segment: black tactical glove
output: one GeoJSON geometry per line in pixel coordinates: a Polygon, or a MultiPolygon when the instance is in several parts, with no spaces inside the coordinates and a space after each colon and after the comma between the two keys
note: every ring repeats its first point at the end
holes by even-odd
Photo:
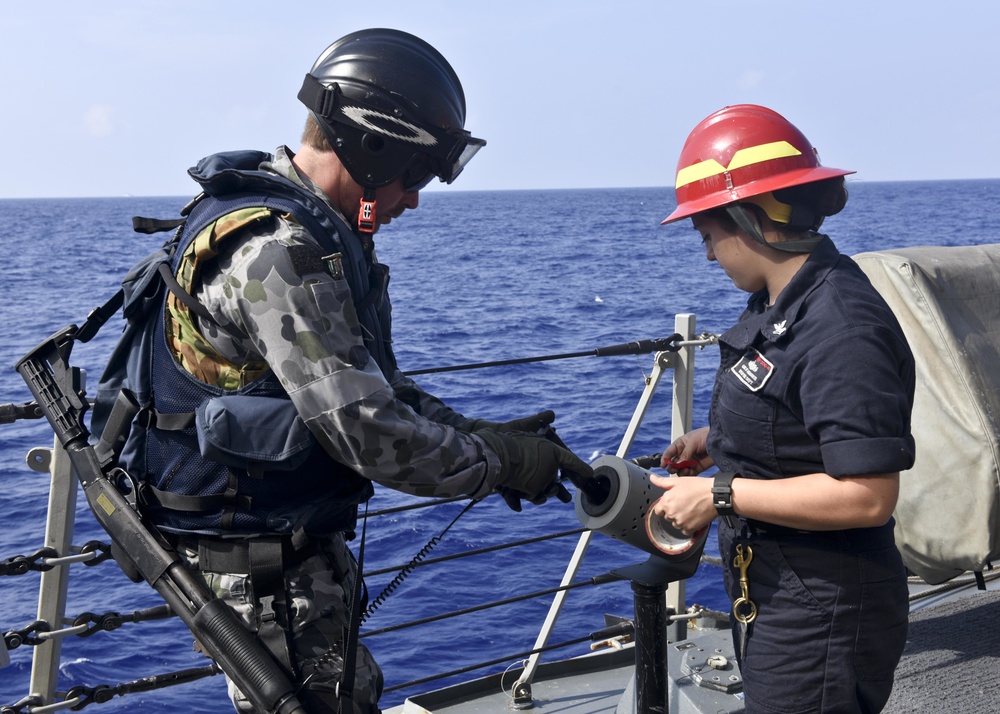
{"type": "Polygon", "coordinates": [[[584,478],[592,477],[592,469],[568,449],[555,443],[544,435],[521,432],[504,433],[490,429],[484,429],[476,432],[499,457],[501,462],[498,490],[513,511],[521,511],[520,499],[525,498],[537,504],[544,503],[548,496],[555,496],[565,503],[571,502],[572,497],[559,481],[559,470],[569,471],[584,478]]]}
{"type": "Polygon", "coordinates": [[[477,432],[484,429],[488,429],[500,432],[523,432],[536,433],[548,427],[556,419],[553,410],[546,410],[534,415],[504,422],[498,422],[482,419],[469,419],[455,428],[468,432],[477,432]]]}

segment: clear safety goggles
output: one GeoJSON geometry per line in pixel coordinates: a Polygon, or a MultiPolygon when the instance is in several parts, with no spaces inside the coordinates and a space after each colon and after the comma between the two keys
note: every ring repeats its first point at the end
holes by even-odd
{"type": "Polygon", "coordinates": [[[470,137],[455,160],[446,160],[443,164],[439,158],[427,153],[421,153],[414,156],[407,165],[402,174],[405,191],[414,192],[421,190],[429,184],[435,177],[446,183],[453,182],[471,159],[486,142],[470,137]]]}

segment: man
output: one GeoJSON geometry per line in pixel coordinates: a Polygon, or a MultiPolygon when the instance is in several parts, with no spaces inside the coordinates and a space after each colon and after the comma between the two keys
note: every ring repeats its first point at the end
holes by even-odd
{"type": "MultiPolygon", "coordinates": [[[[356,565],[345,542],[354,536],[358,505],[371,497],[373,482],[420,496],[484,496],[498,489],[516,511],[522,497],[540,503],[548,495],[568,496],[558,482],[560,468],[587,476],[591,469],[563,446],[550,427],[551,411],[502,424],[465,418],[420,388],[398,370],[391,346],[388,269],[375,258],[373,236],[380,227],[418,206],[419,192],[434,176],[450,184],[484,142],[464,131],[465,99],[459,79],[443,56],[421,39],[395,30],[374,29],[351,33],[333,44],[317,59],[298,96],[311,111],[299,152],[280,147],[273,156],[249,150],[208,156],[189,172],[204,192],[182,212],[187,217],[169,250],[168,291],[143,322],[151,335],[147,385],[132,375],[128,380],[143,411],[126,439],[120,460],[131,474],[143,480],[147,514],[184,557],[230,603],[300,687],[296,695],[309,712],[334,711],[352,699],[355,712],[377,712],[383,677],[367,648],[345,644],[344,634],[357,616],[356,565]]],[[[230,692],[238,711],[253,711],[253,705],[231,683],[230,692]]],[[[100,396],[94,424],[104,421],[100,396]]]]}

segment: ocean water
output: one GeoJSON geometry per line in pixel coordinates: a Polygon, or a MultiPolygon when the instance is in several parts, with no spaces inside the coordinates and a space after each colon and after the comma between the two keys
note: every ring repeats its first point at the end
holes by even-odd
{"type": "MultiPolygon", "coordinates": [[[[674,205],[670,188],[628,189],[425,193],[419,209],[377,235],[379,257],[391,266],[395,345],[402,370],[591,351],[604,346],[671,335],[676,313],[695,313],[698,331],[722,332],[736,319],[746,301],[716,265],[706,263],[701,243],[688,224],[658,226],[674,205]]],[[[114,199],[0,200],[0,225],[5,226],[3,278],[0,282],[0,403],[22,403],[31,397],[12,365],[36,344],[66,325],[80,322],[117,289],[117,282],[134,261],[154,249],[162,239],[131,233],[132,215],[172,217],[186,197],[114,199]]],[[[361,634],[384,668],[387,687],[531,649],[551,597],[543,597],[415,628],[391,630],[401,623],[557,585],[577,539],[573,536],[414,570],[369,619],[361,634]]],[[[585,357],[419,376],[419,383],[468,416],[504,420],[552,407],[562,439],[586,460],[616,451],[652,367],[652,355],[608,358],[585,357]]],[[[965,245],[1000,241],[1000,179],[938,182],[851,183],[848,209],[823,226],[844,253],[916,245],[965,245]]],[[[114,632],[65,638],[59,688],[115,684],[205,664],[180,621],[174,620],[126,625],[114,632]]],[[[35,552],[42,542],[49,481],[24,465],[28,449],[52,444],[52,434],[41,420],[0,425],[0,561],[35,552]]],[[[432,552],[431,558],[578,527],[571,505],[552,502],[513,513],[496,496],[477,505],[458,520],[432,552]]],[[[459,502],[371,519],[365,553],[366,572],[404,565],[452,521],[465,504],[459,502]]],[[[93,567],[73,564],[67,614],[118,612],[124,614],[158,604],[158,597],[146,584],[133,584],[110,562],[93,567]]],[[[112,699],[102,710],[208,713],[229,710],[224,681],[220,675],[187,685],[112,699]]],[[[603,614],[631,615],[633,598],[627,582],[573,590],[550,642],[561,642],[603,627],[603,614]]],[[[39,573],[0,578],[0,632],[23,629],[35,619],[39,573]]],[[[576,578],[581,581],[646,558],[626,545],[596,535],[576,578]]],[[[629,455],[661,452],[670,435],[669,391],[666,381],[629,455]]],[[[24,645],[10,652],[11,665],[0,669],[0,706],[12,704],[28,693],[31,647],[24,645]]],[[[96,379],[121,326],[115,317],[91,343],[75,346],[72,361],[96,379]]],[[[727,610],[719,570],[704,564],[687,585],[687,601],[727,610]]],[[[703,425],[718,353],[712,347],[696,354],[695,425],[703,425]]],[[[75,544],[105,537],[80,496],[75,544]]],[[[377,510],[415,502],[402,494],[379,488],[370,508],[377,510]]],[[[439,686],[437,682],[384,695],[383,707],[401,703],[403,696],[439,686]]],[[[371,596],[378,594],[395,573],[368,577],[371,596]]],[[[521,658],[517,658],[467,676],[498,673],[521,658]]],[[[567,648],[549,657],[582,654],[586,644],[567,648]]],[[[705,552],[716,555],[713,537],[705,552]]]]}

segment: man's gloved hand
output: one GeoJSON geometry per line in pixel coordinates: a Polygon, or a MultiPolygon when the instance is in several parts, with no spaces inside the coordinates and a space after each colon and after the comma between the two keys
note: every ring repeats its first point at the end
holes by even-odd
{"type": "Polygon", "coordinates": [[[536,433],[550,426],[556,417],[552,410],[546,410],[528,417],[524,417],[504,422],[498,422],[482,419],[470,419],[456,428],[468,432],[476,432],[485,429],[501,432],[523,432],[536,433]]]}
{"type": "Polygon", "coordinates": [[[509,507],[516,512],[521,510],[520,498],[525,498],[537,504],[544,503],[548,496],[555,496],[567,504],[573,498],[559,481],[559,470],[569,471],[585,478],[592,477],[592,469],[568,449],[552,441],[544,435],[524,432],[505,433],[488,428],[476,432],[499,457],[501,462],[500,483],[497,490],[502,494],[509,507]]]}

